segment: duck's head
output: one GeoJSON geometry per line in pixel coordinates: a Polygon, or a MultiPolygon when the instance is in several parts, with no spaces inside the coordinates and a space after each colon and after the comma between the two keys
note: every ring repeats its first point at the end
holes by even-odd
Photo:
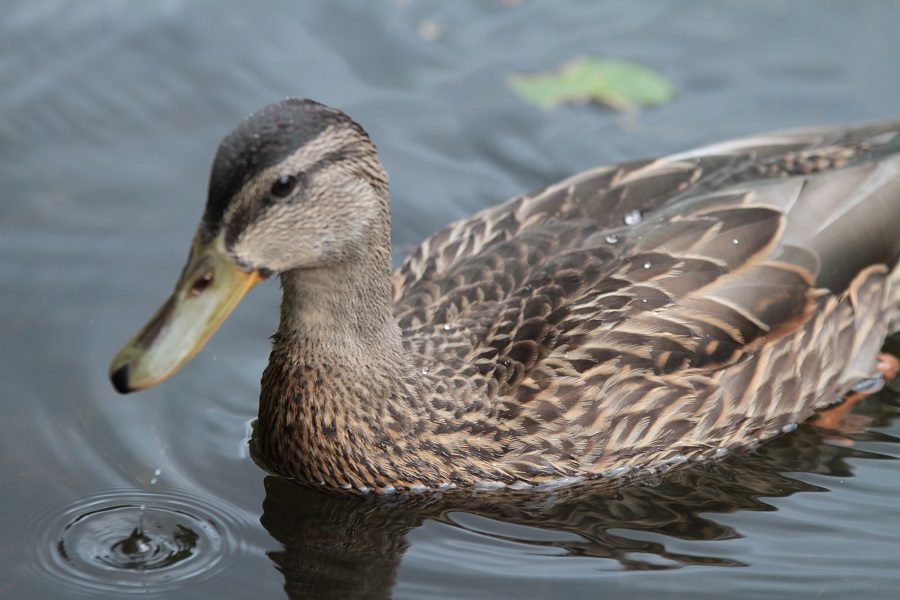
{"type": "Polygon", "coordinates": [[[199,351],[250,288],[269,276],[294,269],[316,269],[351,260],[361,251],[366,233],[389,218],[386,179],[374,147],[363,129],[340,111],[309,100],[291,98],[269,106],[252,115],[222,141],[212,167],[207,204],[185,266],[171,296],[144,327],[119,352],[110,365],[110,378],[117,391],[124,393],[152,386],[174,374],[199,351]]]}

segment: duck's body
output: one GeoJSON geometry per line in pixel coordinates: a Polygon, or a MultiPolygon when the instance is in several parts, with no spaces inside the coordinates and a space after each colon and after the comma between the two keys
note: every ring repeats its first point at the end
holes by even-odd
{"type": "Polygon", "coordinates": [[[117,388],[128,390],[155,382],[163,368],[140,366],[141,357],[168,343],[163,326],[196,283],[197,264],[213,246],[243,273],[278,272],[285,288],[281,320],[262,386],[258,435],[267,460],[277,471],[326,488],[385,491],[453,486],[518,487],[626,473],[631,470],[717,456],[787,430],[873,372],[875,356],[900,306],[897,262],[900,255],[900,123],[777,134],[719,145],[673,157],[594,170],[456,223],[426,240],[390,279],[390,212],[385,177],[365,132],[342,113],[309,101],[289,100],[255,114],[224,141],[213,169],[210,199],[192,257],[174,298],[112,365],[117,388]]]}

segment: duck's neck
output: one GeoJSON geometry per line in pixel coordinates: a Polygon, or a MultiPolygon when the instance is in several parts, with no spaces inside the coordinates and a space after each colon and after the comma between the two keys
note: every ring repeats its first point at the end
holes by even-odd
{"type": "Polygon", "coordinates": [[[283,293],[280,326],[275,336],[270,362],[263,376],[259,424],[260,445],[271,466],[284,473],[312,482],[338,487],[388,487],[404,477],[403,468],[390,465],[388,457],[399,450],[406,451],[406,441],[411,437],[417,393],[413,386],[409,361],[402,349],[400,330],[393,316],[389,241],[380,241],[358,255],[355,261],[325,268],[290,271],[281,274],[283,293]]]}
{"type": "Polygon", "coordinates": [[[393,315],[389,249],[374,248],[356,261],[322,268],[287,271],[281,275],[283,296],[277,342],[298,344],[313,355],[356,363],[378,357],[400,358],[401,352],[400,332],[393,315]]]}

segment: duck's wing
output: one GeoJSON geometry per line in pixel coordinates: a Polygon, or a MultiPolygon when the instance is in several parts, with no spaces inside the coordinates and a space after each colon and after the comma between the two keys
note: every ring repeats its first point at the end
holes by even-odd
{"type": "Polygon", "coordinates": [[[887,327],[887,314],[898,309],[898,285],[888,283],[900,255],[900,122],[848,129],[793,132],[736,141],[658,160],[601,169],[572,178],[535,195],[514,200],[453,225],[426,241],[396,274],[398,318],[410,345],[443,380],[428,410],[453,412],[434,421],[457,423],[469,453],[517,476],[553,477],[702,455],[767,437],[807,417],[817,407],[834,400],[849,380],[869,372],[887,327]]]}
{"type": "MultiPolygon", "coordinates": [[[[452,314],[480,299],[499,300],[514,294],[534,276],[558,276],[559,262],[578,263],[569,253],[591,254],[594,260],[614,266],[615,260],[627,261],[655,249],[667,253],[660,236],[674,236],[681,230],[700,230],[704,222],[718,232],[725,226],[764,230],[758,220],[779,226],[767,249],[770,253],[777,247],[783,258],[813,272],[815,286],[842,291],[864,266],[876,263],[895,264],[899,243],[894,164],[888,157],[900,149],[900,121],[855,127],[790,131],[727,142],[652,161],[641,161],[597,169],[574,176],[533,195],[517,198],[449,226],[424,241],[394,275],[396,315],[405,327],[445,323],[450,306],[452,314]],[[638,244],[635,235],[647,236],[638,244]],[[714,224],[721,215],[722,225],[714,224]]],[[[731,261],[719,275],[746,265],[749,258],[738,240],[731,261]]]]}

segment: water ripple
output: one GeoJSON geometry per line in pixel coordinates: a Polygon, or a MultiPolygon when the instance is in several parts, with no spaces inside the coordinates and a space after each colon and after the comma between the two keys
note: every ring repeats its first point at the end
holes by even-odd
{"type": "Polygon", "coordinates": [[[187,581],[196,582],[207,580],[226,569],[245,549],[235,531],[243,526],[238,517],[242,512],[213,498],[199,498],[179,490],[145,492],[138,490],[114,490],[81,499],[65,507],[45,507],[32,516],[30,526],[34,530],[31,566],[37,576],[51,580],[69,593],[76,591],[88,595],[104,592],[114,592],[120,595],[157,593],[183,586],[187,581]]]}

